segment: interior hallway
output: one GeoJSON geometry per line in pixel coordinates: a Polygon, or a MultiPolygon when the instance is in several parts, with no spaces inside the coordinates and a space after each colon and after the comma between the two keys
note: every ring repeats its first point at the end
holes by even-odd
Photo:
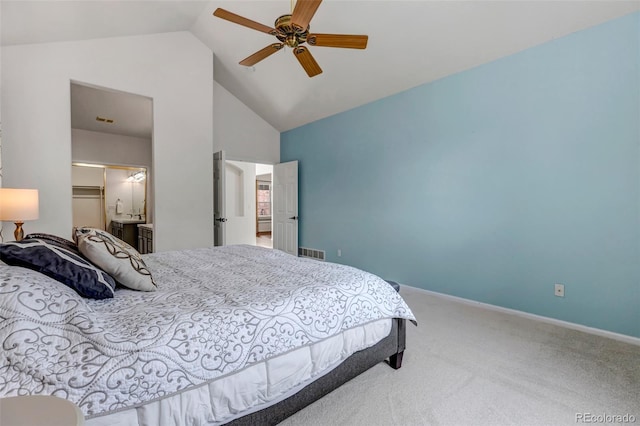
{"type": "Polygon", "coordinates": [[[262,247],[269,248],[273,248],[273,244],[272,237],[271,233],[259,233],[261,234],[256,236],[256,245],[262,247]]]}

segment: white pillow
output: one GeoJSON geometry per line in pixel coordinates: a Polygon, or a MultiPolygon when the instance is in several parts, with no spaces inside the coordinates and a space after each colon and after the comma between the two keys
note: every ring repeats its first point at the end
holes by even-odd
{"type": "Polygon", "coordinates": [[[84,256],[111,276],[122,285],[135,290],[148,291],[155,291],[157,287],[149,270],[141,257],[140,253],[128,244],[103,230],[92,228],[78,228],[75,233],[79,250],[84,256]]]}

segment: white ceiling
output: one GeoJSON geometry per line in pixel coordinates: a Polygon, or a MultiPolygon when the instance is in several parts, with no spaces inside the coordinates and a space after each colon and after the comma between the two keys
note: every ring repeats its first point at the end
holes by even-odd
{"type": "Polygon", "coordinates": [[[152,99],[139,95],[72,83],[70,88],[71,100],[71,128],[98,132],[122,135],[148,139],[152,138],[153,119],[152,114],[152,99]],[[97,120],[97,117],[113,120],[113,124],[97,120]]]}
{"type": "Polygon", "coordinates": [[[427,0],[402,1],[394,0],[360,1],[324,0],[311,22],[311,32],[369,34],[368,48],[364,50],[312,47],[308,48],[325,72],[313,78],[308,77],[287,47],[249,69],[238,65],[239,61],[276,40],[269,35],[213,17],[213,12],[218,6],[271,27],[276,17],[290,12],[291,0],[227,1],[54,1],[21,1],[1,0],[1,36],[3,45],[75,40],[189,30],[215,53],[214,72],[218,82],[279,131],[284,131],[479,65],[629,13],[640,10],[640,1],[610,0],[585,1],[579,0],[546,1],[510,0],[487,1],[427,0]]]}

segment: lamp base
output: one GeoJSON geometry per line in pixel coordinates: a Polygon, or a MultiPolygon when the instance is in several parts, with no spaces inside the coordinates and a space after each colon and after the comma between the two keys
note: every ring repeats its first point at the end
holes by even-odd
{"type": "Polygon", "coordinates": [[[14,232],[14,236],[16,241],[21,241],[24,237],[24,232],[22,228],[22,225],[25,223],[23,222],[14,222],[16,226],[16,230],[14,232]]]}

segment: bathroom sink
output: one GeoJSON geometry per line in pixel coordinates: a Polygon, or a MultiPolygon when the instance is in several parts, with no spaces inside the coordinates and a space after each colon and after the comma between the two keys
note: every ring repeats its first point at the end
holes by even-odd
{"type": "Polygon", "coordinates": [[[131,218],[112,218],[111,220],[118,223],[127,224],[139,224],[147,222],[143,219],[131,218]]]}

